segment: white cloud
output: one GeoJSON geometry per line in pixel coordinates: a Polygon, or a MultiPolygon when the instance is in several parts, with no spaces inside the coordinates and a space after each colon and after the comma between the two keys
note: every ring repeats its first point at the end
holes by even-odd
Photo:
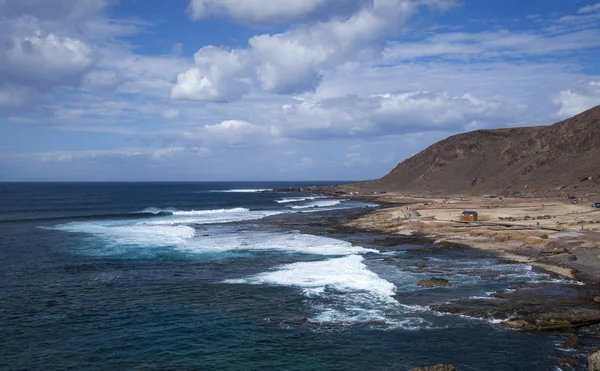
{"type": "Polygon", "coordinates": [[[469,58],[480,59],[487,58],[520,57],[538,55],[600,47],[600,29],[570,32],[557,35],[547,35],[538,33],[526,32],[517,33],[506,30],[476,33],[453,33],[437,34],[424,41],[411,43],[391,43],[386,49],[385,54],[387,61],[396,61],[432,57],[469,58]]]}
{"type": "Polygon", "coordinates": [[[323,73],[347,62],[372,60],[381,54],[386,38],[400,31],[409,17],[414,14],[422,3],[408,0],[376,0],[368,7],[361,8],[348,17],[331,19],[297,27],[281,33],[272,35],[265,34],[252,37],[248,42],[250,48],[229,50],[212,46],[200,49],[195,57],[196,67],[179,74],[171,95],[174,99],[191,99],[209,101],[226,101],[237,100],[248,89],[247,82],[253,82],[269,93],[284,94],[294,94],[313,90],[318,84],[323,73]]]}
{"type": "Polygon", "coordinates": [[[0,19],[0,26],[4,31],[0,36],[0,90],[14,94],[15,97],[2,99],[0,106],[1,112],[12,112],[26,108],[47,98],[47,93],[58,87],[67,86],[78,86],[83,75],[92,68],[99,59],[99,55],[85,42],[77,38],[58,34],[44,29],[44,25],[34,18],[26,17],[13,20],[5,18],[0,19]]]}
{"type": "Polygon", "coordinates": [[[176,109],[168,109],[164,111],[163,110],[162,116],[166,119],[173,119],[177,118],[180,114],[180,111],[176,109]]]}
{"type": "Polygon", "coordinates": [[[172,52],[177,55],[180,55],[183,51],[183,44],[179,42],[180,43],[175,43],[172,48],[172,52]]]}
{"type": "Polygon", "coordinates": [[[201,142],[208,146],[220,147],[222,143],[233,144],[246,143],[250,145],[254,144],[259,145],[270,136],[269,128],[252,124],[248,122],[240,120],[227,120],[217,124],[211,125],[207,125],[183,132],[184,139],[194,142],[201,142]]]}
{"type": "Polygon", "coordinates": [[[61,151],[34,153],[20,156],[34,157],[39,161],[46,163],[69,162],[80,160],[110,158],[143,157],[154,159],[162,159],[172,157],[184,153],[191,153],[203,156],[208,155],[212,152],[209,149],[201,147],[167,147],[163,148],[121,148],[109,150],[70,151],[61,151]]]}
{"type": "Polygon", "coordinates": [[[18,17],[24,15],[30,15],[43,20],[67,20],[72,21],[85,19],[102,11],[115,0],[54,0],[50,1],[30,0],[2,0],[0,3],[0,17],[18,17]]]}
{"type": "Polygon", "coordinates": [[[437,130],[452,131],[460,131],[475,121],[481,120],[489,124],[500,124],[502,119],[518,113],[510,112],[503,103],[481,100],[470,95],[454,96],[444,92],[436,93],[421,91],[414,92],[386,94],[369,96],[351,96],[315,102],[305,101],[295,105],[286,105],[282,107],[281,116],[275,121],[280,123],[278,129],[281,137],[313,139],[325,139],[338,137],[355,138],[369,138],[437,130]]]}
{"type": "Polygon", "coordinates": [[[212,17],[221,17],[231,19],[242,24],[257,25],[270,25],[290,22],[305,21],[311,19],[326,19],[333,16],[337,17],[351,14],[357,10],[369,4],[373,0],[338,0],[334,1],[324,0],[272,0],[268,1],[260,0],[191,0],[188,9],[188,13],[194,21],[212,17]]]}
{"type": "Polygon", "coordinates": [[[554,99],[555,104],[560,106],[557,116],[565,118],[578,114],[586,110],[594,107],[600,104],[600,81],[592,81],[580,84],[578,87],[561,91],[554,99]]]}
{"type": "Polygon", "coordinates": [[[171,91],[171,98],[176,99],[183,99],[209,101],[222,102],[239,99],[242,93],[248,88],[244,78],[249,67],[249,57],[247,52],[243,50],[227,50],[212,46],[202,47],[195,55],[194,59],[196,66],[178,75],[176,84],[171,91]]]}
{"type": "Polygon", "coordinates": [[[11,113],[16,112],[24,108],[34,100],[41,98],[38,93],[26,87],[9,83],[0,84],[0,113],[11,113]]]}
{"type": "Polygon", "coordinates": [[[586,6],[579,9],[578,12],[580,14],[591,13],[596,12],[600,12],[600,3],[596,3],[596,4],[586,6]]]}

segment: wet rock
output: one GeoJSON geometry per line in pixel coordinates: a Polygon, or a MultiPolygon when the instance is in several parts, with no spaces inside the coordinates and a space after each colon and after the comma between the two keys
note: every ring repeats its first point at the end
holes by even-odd
{"type": "Polygon", "coordinates": [[[571,261],[576,261],[579,259],[574,255],[569,255],[568,260],[571,261]]]}
{"type": "Polygon", "coordinates": [[[458,371],[458,369],[451,365],[439,364],[438,365],[427,367],[420,367],[412,368],[411,371],[458,371]]]}
{"type": "Polygon", "coordinates": [[[430,267],[427,265],[429,264],[423,263],[416,263],[412,265],[417,268],[422,268],[422,269],[430,267]]]}
{"type": "Polygon", "coordinates": [[[451,285],[449,281],[445,279],[439,278],[437,278],[433,277],[435,278],[419,280],[418,283],[419,286],[424,288],[445,287],[449,286],[451,285]]]}
{"type": "Polygon", "coordinates": [[[588,370],[591,371],[600,371],[600,351],[598,351],[593,353],[588,356],[588,370]]]}
{"type": "Polygon", "coordinates": [[[514,260],[506,259],[499,259],[498,262],[498,264],[509,265],[520,264],[524,264],[522,263],[514,260]]]}
{"type": "Polygon", "coordinates": [[[503,322],[499,325],[509,328],[531,331],[562,331],[580,327],[592,325],[600,323],[600,311],[583,309],[572,309],[559,313],[543,313],[535,315],[530,314],[522,318],[503,322]]]}
{"type": "Polygon", "coordinates": [[[530,325],[527,321],[523,320],[510,320],[502,323],[501,325],[508,328],[517,329],[527,329],[530,325]]]}
{"type": "Polygon", "coordinates": [[[563,343],[563,347],[568,348],[573,348],[577,347],[580,343],[580,339],[578,335],[573,333],[574,334],[569,334],[566,339],[563,343]]]}
{"type": "Polygon", "coordinates": [[[556,247],[548,246],[545,248],[543,248],[539,250],[540,253],[548,255],[555,255],[569,253],[569,249],[562,247],[556,247]]]}
{"type": "Polygon", "coordinates": [[[590,293],[589,288],[571,285],[557,286],[556,284],[540,283],[519,288],[511,292],[503,291],[496,292],[488,299],[473,298],[453,300],[444,304],[431,306],[431,310],[452,314],[459,314],[473,317],[491,319],[508,319],[500,325],[509,328],[530,331],[560,331],[571,332],[575,329],[585,328],[596,326],[600,329],[600,310],[598,305],[592,302],[593,295],[598,293],[590,293]]]}
{"type": "Polygon", "coordinates": [[[560,365],[564,365],[569,367],[573,369],[577,366],[577,359],[575,358],[562,358],[564,359],[559,359],[557,364],[560,365]]]}

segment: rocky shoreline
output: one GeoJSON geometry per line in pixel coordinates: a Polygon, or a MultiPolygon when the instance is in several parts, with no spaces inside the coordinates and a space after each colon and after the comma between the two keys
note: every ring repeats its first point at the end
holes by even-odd
{"type": "MultiPolygon", "coordinates": [[[[459,315],[488,320],[508,329],[533,332],[550,331],[563,334],[565,338],[563,347],[575,350],[572,358],[561,359],[561,367],[577,369],[587,364],[587,359],[582,359],[582,355],[595,353],[600,347],[600,262],[597,258],[600,251],[596,236],[568,236],[547,241],[540,237],[544,243],[536,244],[529,231],[518,239],[500,241],[488,238],[464,238],[456,233],[445,233],[439,230],[440,224],[431,220],[429,225],[408,216],[399,219],[398,212],[406,213],[407,209],[416,208],[431,201],[418,200],[420,203],[404,199],[395,204],[393,199],[369,195],[352,198],[385,203],[384,208],[360,214],[337,226],[337,230],[388,233],[389,237],[380,243],[393,245],[412,242],[424,245],[424,252],[468,249],[481,251],[498,256],[498,264],[529,264],[539,271],[548,273],[550,278],[563,280],[562,284],[541,282],[521,285],[506,291],[492,293],[489,298],[451,300],[445,303],[430,306],[430,310],[449,315],[459,315]]],[[[428,269],[427,262],[414,263],[414,268],[431,274],[431,278],[418,283],[423,287],[443,287],[451,285],[451,280],[436,277],[437,272],[428,269]]],[[[596,356],[590,356],[592,363],[596,356]]]]}

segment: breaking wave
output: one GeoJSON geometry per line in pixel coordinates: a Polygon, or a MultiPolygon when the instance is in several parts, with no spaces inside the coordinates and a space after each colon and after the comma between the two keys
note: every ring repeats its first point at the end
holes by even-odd
{"type": "Polygon", "coordinates": [[[321,201],[314,201],[304,205],[299,205],[289,206],[290,208],[295,209],[306,209],[315,208],[330,207],[335,206],[341,204],[343,200],[323,200],[321,201]]]}

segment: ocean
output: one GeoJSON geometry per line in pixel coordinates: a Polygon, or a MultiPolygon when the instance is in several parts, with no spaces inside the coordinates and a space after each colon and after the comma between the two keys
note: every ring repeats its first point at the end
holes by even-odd
{"type": "Polygon", "coordinates": [[[499,328],[490,321],[436,313],[428,309],[428,305],[473,296],[489,297],[490,292],[549,278],[525,265],[499,265],[494,257],[468,251],[420,252],[422,246],[414,243],[380,244],[386,235],[335,229],[331,224],[377,207],[373,204],[297,192],[260,192],[264,190],[306,186],[299,182],[205,183],[2,183],[0,189],[0,370],[402,370],[441,363],[452,364],[462,370],[557,370],[557,359],[570,356],[570,350],[561,348],[562,336],[546,333],[527,333],[499,328]],[[453,286],[423,290],[416,282],[432,275],[414,267],[415,261],[425,261],[453,286]]]}

